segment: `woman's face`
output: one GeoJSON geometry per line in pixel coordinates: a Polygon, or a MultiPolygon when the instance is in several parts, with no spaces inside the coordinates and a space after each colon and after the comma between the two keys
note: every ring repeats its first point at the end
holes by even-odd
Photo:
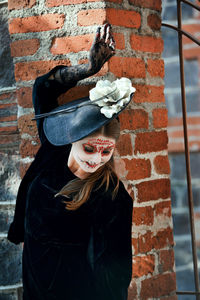
{"type": "Polygon", "coordinates": [[[109,161],[112,156],[115,146],[115,139],[106,137],[100,134],[93,136],[87,137],[83,139],[72,144],[72,148],[71,151],[73,156],[75,160],[83,171],[91,173],[95,172],[96,170],[104,164],[109,161]]]}

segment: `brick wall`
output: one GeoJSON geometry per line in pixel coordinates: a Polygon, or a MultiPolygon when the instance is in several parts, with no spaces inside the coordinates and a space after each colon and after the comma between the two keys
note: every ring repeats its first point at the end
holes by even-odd
{"type": "Polygon", "coordinates": [[[176,299],[175,293],[176,283],[174,270],[173,239],[170,194],[169,166],[167,148],[168,139],[166,130],[167,124],[167,112],[164,95],[164,64],[161,56],[163,49],[163,42],[160,30],[161,1],[116,0],[106,1],[66,0],[58,1],[50,0],[37,2],[33,1],[19,1],[9,0],[8,4],[9,14],[9,30],[11,38],[11,53],[14,58],[17,100],[18,104],[18,126],[20,134],[20,171],[21,177],[33,159],[39,146],[39,142],[35,123],[31,120],[33,113],[31,102],[31,92],[34,79],[39,75],[43,74],[56,65],[61,64],[72,65],[86,61],[88,54],[97,26],[107,22],[111,22],[116,42],[116,54],[96,76],[80,82],[80,86],[75,88],[60,98],[60,104],[67,100],[84,96],[100,77],[112,79],[123,76],[129,77],[132,81],[137,90],[132,103],[126,111],[120,116],[121,126],[121,135],[116,154],[116,167],[131,193],[134,199],[133,228],[132,238],[133,244],[133,278],[129,291],[129,300],[138,299],[176,299]]]}

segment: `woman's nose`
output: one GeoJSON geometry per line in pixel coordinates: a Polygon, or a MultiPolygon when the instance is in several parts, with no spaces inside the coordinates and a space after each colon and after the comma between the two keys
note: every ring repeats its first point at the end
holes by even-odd
{"type": "Polygon", "coordinates": [[[97,152],[93,154],[92,158],[96,164],[99,164],[101,161],[101,153],[97,151],[97,152]]]}

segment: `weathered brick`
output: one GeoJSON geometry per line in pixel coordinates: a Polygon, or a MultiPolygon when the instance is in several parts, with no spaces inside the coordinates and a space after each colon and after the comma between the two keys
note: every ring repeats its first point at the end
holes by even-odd
{"type": "Polygon", "coordinates": [[[171,248],[170,250],[161,250],[159,253],[159,261],[158,268],[160,273],[163,273],[167,271],[173,271],[174,263],[174,252],[171,248]]]}
{"type": "Polygon", "coordinates": [[[88,10],[83,10],[78,13],[77,17],[78,21],[78,25],[81,26],[87,26],[94,25],[96,24],[101,25],[105,22],[106,18],[106,10],[104,9],[90,9],[88,10]]]}
{"type": "Polygon", "coordinates": [[[17,89],[17,96],[18,104],[23,107],[26,108],[31,108],[32,106],[32,88],[28,87],[24,87],[17,89]]]}
{"type": "Polygon", "coordinates": [[[155,234],[152,238],[152,242],[153,248],[157,249],[161,249],[166,247],[173,246],[174,243],[173,238],[173,232],[172,228],[168,227],[169,228],[159,230],[156,235],[155,234]]]}
{"type": "Polygon", "coordinates": [[[9,100],[9,102],[16,102],[16,93],[14,92],[9,93],[11,92],[6,92],[1,94],[0,95],[0,100],[9,100]]]}
{"type": "Polygon", "coordinates": [[[36,122],[31,120],[35,116],[32,114],[27,114],[29,115],[24,115],[20,117],[19,116],[18,123],[18,127],[20,132],[22,133],[26,133],[32,136],[36,136],[37,134],[37,129],[36,122]]]}
{"type": "Polygon", "coordinates": [[[32,163],[25,163],[21,162],[20,165],[19,172],[20,170],[20,177],[23,178],[31,164],[32,163]]]}
{"type": "Polygon", "coordinates": [[[131,141],[131,137],[130,134],[122,134],[117,142],[117,149],[120,155],[123,156],[127,155],[131,155],[133,154],[133,150],[131,141]]]}
{"type": "Polygon", "coordinates": [[[166,108],[157,108],[155,109],[154,109],[152,113],[153,117],[153,124],[154,128],[163,128],[167,127],[168,123],[168,112],[166,108]]]}
{"type": "Polygon", "coordinates": [[[40,144],[38,142],[31,140],[27,140],[23,139],[21,140],[20,149],[20,154],[22,158],[29,157],[35,157],[35,156],[37,152],[40,147],[40,144]]]}
{"type": "Polygon", "coordinates": [[[128,10],[123,10],[112,8],[107,8],[106,10],[107,16],[107,20],[110,24],[114,25],[119,26],[130,28],[140,28],[141,24],[141,16],[139,12],[128,10]]]}
{"type": "Polygon", "coordinates": [[[128,300],[138,299],[137,298],[137,286],[134,280],[132,280],[129,286],[128,291],[128,300]]]}
{"type": "Polygon", "coordinates": [[[148,8],[156,10],[161,11],[161,0],[129,0],[129,3],[135,6],[138,6],[144,8],[148,8]]]}
{"type": "Polygon", "coordinates": [[[36,32],[46,31],[58,29],[63,27],[65,16],[64,14],[58,14],[54,13],[56,14],[48,14],[44,15],[27,17],[23,18],[15,18],[10,20],[9,26],[9,30],[10,34],[36,32]]]}
{"type": "Polygon", "coordinates": [[[154,152],[163,150],[167,149],[167,145],[168,141],[167,131],[161,131],[157,132],[148,132],[140,133],[136,134],[135,145],[135,154],[138,152],[143,153],[154,152]]]}
{"type": "Polygon", "coordinates": [[[134,256],[133,259],[132,270],[132,274],[133,278],[136,278],[144,276],[144,275],[153,274],[155,267],[155,259],[154,255],[147,255],[145,256],[134,256]]]}
{"type": "Polygon", "coordinates": [[[6,127],[7,126],[0,127],[0,132],[1,136],[3,134],[13,134],[17,133],[18,129],[17,124],[15,125],[10,125],[10,124],[6,127]]]}
{"type": "Polygon", "coordinates": [[[125,49],[125,40],[124,35],[123,33],[119,33],[113,32],[113,36],[116,43],[116,49],[122,50],[125,49]]]}
{"type": "Polygon", "coordinates": [[[126,177],[129,180],[136,180],[144,178],[147,178],[151,176],[151,164],[149,159],[134,159],[128,160],[130,159],[124,159],[128,173],[126,177]]]}
{"type": "Polygon", "coordinates": [[[158,38],[149,36],[141,36],[133,34],[130,37],[130,44],[133,50],[145,52],[157,53],[161,53],[163,50],[163,46],[164,46],[162,38],[158,38]]]}
{"type": "Polygon", "coordinates": [[[134,95],[133,101],[136,103],[140,103],[151,102],[153,103],[158,102],[165,102],[164,91],[164,86],[160,86],[142,85],[135,85],[136,91],[134,95]]]}
{"type": "Polygon", "coordinates": [[[11,43],[11,55],[14,57],[18,57],[23,56],[32,55],[37,52],[38,48],[39,50],[40,43],[38,39],[28,39],[26,40],[18,40],[11,43]]]}
{"type": "Polygon", "coordinates": [[[9,10],[13,10],[16,9],[14,10],[25,8],[29,8],[33,7],[36,3],[36,0],[28,0],[30,1],[24,0],[9,0],[8,3],[8,8],[9,10]]]}
{"type": "Polygon", "coordinates": [[[150,76],[155,77],[159,77],[163,78],[164,76],[164,61],[160,59],[148,59],[147,62],[147,71],[149,72],[150,76]]]}
{"type": "Polygon", "coordinates": [[[52,54],[64,54],[72,52],[76,53],[82,51],[88,51],[90,48],[91,47],[94,36],[95,35],[86,34],[88,35],[75,36],[56,38],[53,41],[51,49],[52,54]]]}
{"type": "Polygon", "coordinates": [[[147,19],[147,23],[149,27],[153,30],[160,30],[161,26],[161,20],[160,16],[159,16],[156,14],[152,14],[148,15],[147,19]]]}
{"type": "Polygon", "coordinates": [[[160,199],[160,198],[165,199],[169,198],[170,196],[170,180],[168,179],[160,179],[156,180],[153,180],[142,182],[136,185],[136,187],[138,190],[138,202],[142,202],[153,201],[160,199]]]}
{"type": "MultiPolygon", "coordinates": [[[[46,6],[51,7],[66,5],[74,5],[89,2],[86,0],[47,0],[46,2],[46,6]]],[[[91,2],[93,2],[92,0],[91,2]]]]}
{"type": "Polygon", "coordinates": [[[176,290],[176,278],[175,273],[168,273],[170,274],[165,274],[159,275],[146,279],[144,279],[141,283],[141,290],[140,299],[142,300],[146,300],[150,298],[159,298],[163,296],[169,295],[174,291],[176,290]]]}
{"type": "MultiPolygon", "coordinates": [[[[127,109],[119,116],[120,120],[120,126],[121,130],[127,129],[129,130],[144,129],[148,129],[149,123],[148,117],[148,113],[145,111],[141,109],[127,109]]],[[[134,95],[133,98],[134,100],[134,95]]]]}
{"type": "Polygon", "coordinates": [[[158,174],[170,174],[170,168],[168,156],[167,156],[160,155],[155,157],[154,162],[155,169],[158,174]]]}
{"type": "Polygon", "coordinates": [[[16,147],[18,151],[19,146],[18,148],[18,146],[20,141],[20,138],[18,132],[16,131],[15,133],[11,134],[2,134],[1,132],[0,141],[0,148],[2,152],[4,148],[5,149],[7,153],[8,149],[13,149],[14,151],[16,147]]]}
{"type": "Polygon", "coordinates": [[[164,202],[156,203],[154,207],[156,217],[157,216],[161,215],[162,216],[171,217],[171,201],[162,201],[164,202]]]}
{"type": "Polygon", "coordinates": [[[110,72],[114,73],[117,77],[121,77],[138,78],[145,78],[146,76],[145,67],[145,63],[142,59],[138,58],[130,57],[119,57],[115,56],[111,58],[108,63],[110,72]]]}
{"type": "Polygon", "coordinates": [[[149,225],[147,226],[153,225],[154,219],[154,212],[151,206],[147,206],[143,207],[134,207],[133,212],[133,222],[136,226],[143,225],[149,225]]]}
{"type": "Polygon", "coordinates": [[[27,81],[36,79],[36,77],[40,76],[46,73],[51,70],[55,66],[63,64],[64,65],[70,65],[70,64],[69,60],[60,60],[58,61],[42,61],[24,62],[20,62],[15,64],[15,77],[16,81],[27,81]]]}

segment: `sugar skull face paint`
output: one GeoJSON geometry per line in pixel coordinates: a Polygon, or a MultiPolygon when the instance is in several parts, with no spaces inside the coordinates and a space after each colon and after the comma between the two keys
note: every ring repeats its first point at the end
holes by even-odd
{"type": "Polygon", "coordinates": [[[109,161],[112,156],[115,146],[115,140],[112,138],[108,138],[104,136],[100,135],[99,135],[92,137],[88,137],[74,143],[72,145],[71,151],[74,158],[81,168],[83,170],[86,172],[92,173],[94,172],[100,167],[104,164],[109,161]]]}

